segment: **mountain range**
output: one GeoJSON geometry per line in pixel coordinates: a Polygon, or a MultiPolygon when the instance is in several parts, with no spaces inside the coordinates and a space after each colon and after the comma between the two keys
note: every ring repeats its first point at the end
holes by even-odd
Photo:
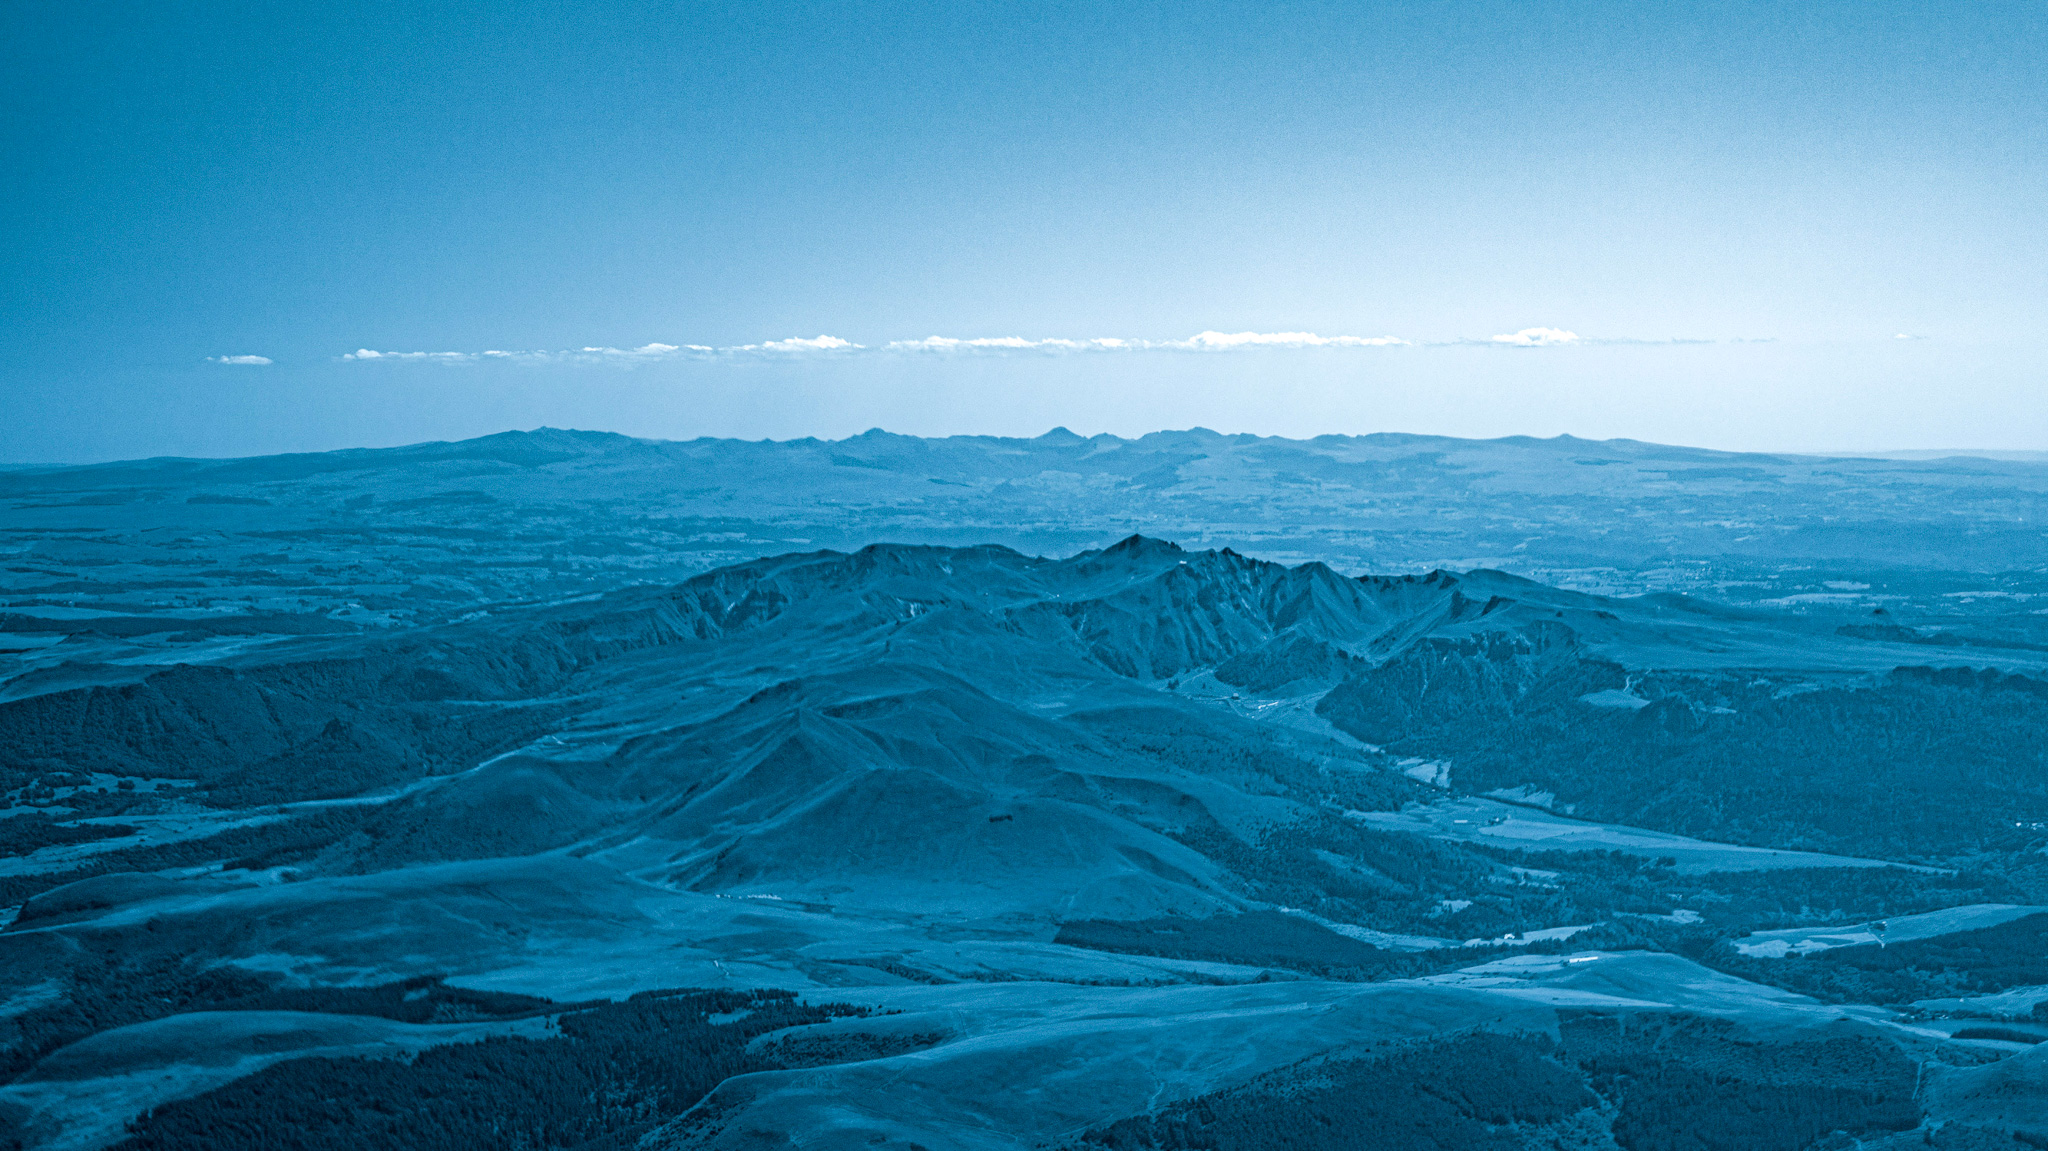
{"type": "Polygon", "coordinates": [[[1159,436],[676,444],[548,429],[452,444],[230,461],[165,460],[0,472],[9,564],[0,625],[1,902],[17,909],[0,939],[0,1124],[23,1147],[259,1146],[284,1123],[308,1146],[1270,1147],[1276,1130],[1325,1130],[1323,1146],[1972,1146],[2048,1137],[2048,860],[2048,636],[2036,614],[2038,462],[1740,456],[1625,442],[1159,436]]]}

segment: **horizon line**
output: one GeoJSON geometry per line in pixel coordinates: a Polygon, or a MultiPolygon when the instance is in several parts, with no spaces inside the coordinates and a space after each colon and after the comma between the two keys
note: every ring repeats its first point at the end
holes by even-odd
{"type": "Polygon", "coordinates": [[[457,439],[435,439],[371,445],[350,445],[325,449],[216,456],[159,455],[92,460],[0,460],[0,471],[84,468],[172,462],[211,463],[357,452],[385,452],[445,445],[451,446],[508,436],[535,436],[547,433],[612,437],[650,444],[725,443],[778,446],[845,444],[874,436],[933,441],[962,439],[1032,443],[1049,439],[1070,439],[1076,442],[1111,441],[1128,444],[1157,436],[1210,436],[1222,439],[1272,440],[1308,444],[1327,439],[1351,440],[1381,438],[1446,441],[1470,444],[1553,443],[1565,441],[1594,445],[1625,444],[1739,456],[1826,459],[1872,459],[1919,463],[1951,458],[1983,459],[1998,462],[2048,462],[2048,449],[1938,448],[1809,448],[1772,450],[1729,448],[1646,440],[1622,436],[1595,439],[1562,432],[1551,436],[1517,433],[1494,437],[1457,436],[1438,433],[1386,430],[1360,433],[1330,432],[1303,437],[1242,432],[1223,432],[1200,425],[1183,428],[1162,428],[1129,437],[1106,431],[1083,436],[1060,424],[1035,437],[968,432],[931,436],[892,432],[879,426],[837,439],[812,435],[785,439],[703,435],[685,439],[639,435],[598,428],[561,428],[542,424],[531,428],[513,428],[457,439]]]}

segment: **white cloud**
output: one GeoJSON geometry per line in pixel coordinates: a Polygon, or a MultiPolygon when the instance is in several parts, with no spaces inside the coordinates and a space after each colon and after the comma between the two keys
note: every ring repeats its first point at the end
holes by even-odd
{"type": "Polygon", "coordinates": [[[346,361],[436,362],[453,364],[495,361],[539,363],[607,363],[627,365],[678,359],[707,359],[725,356],[786,355],[863,350],[861,345],[827,335],[721,347],[651,343],[632,348],[593,346],[557,351],[546,350],[462,352],[390,352],[363,348],[339,357],[346,361]]]}
{"type": "Polygon", "coordinates": [[[1211,330],[1185,339],[1156,341],[1110,337],[1029,339],[1017,336],[962,338],[932,336],[914,340],[899,340],[874,348],[829,335],[796,337],[750,344],[719,346],[650,343],[636,348],[590,347],[560,351],[392,352],[362,348],[339,357],[346,361],[433,362],[454,364],[499,361],[547,363],[601,363],[630,364],[670,360],[890,353],[976,353],[980,354],[1175,351],[1215,352],[1254,349],[1365,348],[1408,346],[1408,341],[1389,336],[1324,336],[1309,332],[1220,332],[1211,330]]]}
{"type": "Polygon", "coordinates": [[[1404,346],[1409,342],[1394,337],[1324,336],[1307,332],[1286,332],[1268,333],[1250,332],[1224,333],[1211,330],[1202,332],[1184,341],[1175,341],[1159,346],[1184,347],[1200,350],[1226,350],[1246,348],[1369,347],[1404,346]]]}
{"type": "Polygon", "coordinates": [[[412,352],[387,352],[363,348],[351,353],[345,353],[341,358],[345,360],[359,360],[363,361],[384,360],[403,362],[434,361],[451,363],[472,361],[491,355],[508,355],[508,353],[412,352]]]}
{"type": "Polygon", "coordinates": [[[1180,340],[1150,340],[1101,337],[1087,339],[1002,337],[963,339],[933,336],[918,340],[891,341],[884,350],[910,352],[1010,352],[1015,351],[1068,352],[1213,351],[1251,349],[1350,348],[1404,346],[1409,342],[1393,337],[1326,336],[1305,332],[1260,333],[1252,332],[1225,333],[1211,330],[1180,340]]]}
{"type": "MultiPolygon", "coordinates": [[[[450,364],[509,362],[544,364],[610,364],[624,366],[682,360],[699,361],[889,355],[1043,355],[1160,352],[1193,353],[1241,353],[1311,349],[1370,349],[1419,346],[1395,336],[1324,335],[1302,331],[1259,332],[1206,330],[1184,339],[975,337],[960,338],[935,335],[868,346],[835,336],[795,337],[746,344],[718,346],[653,342],[630,348],[591,346],[563,350],[398,352],[362,348],[339,357],[344,361],[427,362],[450,364]]],[[[1715,339],[1594,337],[1555,327],[1534,327],[1484,338],[1422,342],[1422,347],[1473,346],[1513,348],[1700,345],[1724,342],[1715,339]]],[[[264,357],[221,357],[215,362],[260,364],[270,362],[264,357]]],[[[1726,340],[1732,344],[1776,342],[1768,337],[1726,340]]],[[[1896,339],[1922,339],[1902,333],[1896,339]]]]}
{"type": "Polygon", "coordinates": [[[724,350],[741,352],[754,351],[783,352],[858,350],[861,346],[839,338],[821,334],[814,338],[802,338],[796,337],[754,345],[743,345],[724,350]]]}
{"type": "Polygon", "coordinates": [[[1895,340],[1904,341],[1914,341],[1927,339],[1927,337],[1920,335],[1905,333],[1899,333],[1891,337],[1895,340]]]}
{"type": "Polygon", "coordinates": [[[488,352],[484,354],[502,358],[562,362],[598,362],[628,364],[704,356],[715,353],[718,349],[700,345],[676,345],[654,342],[634,348],[591,347],[559,352],[488,352]]]}
{"type": "Polygon", "coordinates": [[[1581,342],[1581,337],[1574,332],[1555,328],[1536,327],[1523,329],[1511,334],[1499,334],[1491,336],[1488,342],[1500,345],[1520,347],[1544,347],[1576,344],[1581,342]]]}
{"type": "Polygon", "coordinates": [[[208,358],[209,362],[230,365],[264,366],[274,363],[270,358],[259,355],[244,354],[246,355],[232,355],[213,357],[208,358]]]}
{"type": "MultiPolygon", "coordinates": [[[[1522,348],[1585,346],[1662,346],[1707,345],[1722,342],[1715,339],[1679,337],[1656,338],[1614,337],[1588,337],[1562,328],[1535,327],[1504,334],[1496,334],[1484,340],[1464,339],[1450,342],[1454,344],[1522,348]]],[[[1758,339],[1734,339],[1732,343],[1760,343],[1775,342],[1775,337],[1758,339]]]]}
{"type": "Polygon", "coordinates": [[[1115,338],[1075,339],[1053,338],[1034,340],[1017,337],[989,337],[961,339],[933,335],[920,340],[899,340],[888,343],[883,350],[899,352],[1002,352],[1025,351],[1057,352],[1133,350],[1143,344],[1115,338]]]}

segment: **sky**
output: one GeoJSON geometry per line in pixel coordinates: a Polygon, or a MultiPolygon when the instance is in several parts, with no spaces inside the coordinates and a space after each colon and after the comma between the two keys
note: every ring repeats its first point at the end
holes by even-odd
{"type": "Polygon", "coordinates": [[[845,436],[876,426],[913,434],[1145,431],[1192,426],[1294,436],[1382,431],[1618,437],[1762,450],[2048,447],[2048,5],[1881,3],[887,3],[98,4],[0,4],[0,462],[234,455],[416,442],[552,424],[667,438],[845,436]]]}

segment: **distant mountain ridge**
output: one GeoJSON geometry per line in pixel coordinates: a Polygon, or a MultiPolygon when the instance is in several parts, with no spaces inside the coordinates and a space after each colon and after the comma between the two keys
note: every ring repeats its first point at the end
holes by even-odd
{"type": "Polygon", "coordinates": [[[1929,462],[1968,460],[2028,464],[2048,461],[2048,451],[1991,450],[1753,451],[1666,444],[1622,438],[1595,441],[1567,434],[1548,437],[1519,435],[1482,439],[1400,432],[1321,435],[1305,439],[1218,432],[1200,426],[1125,437],[1106,432],[1084,437],[1061,426],[1033,438],[964,434],[942,437],[903,435],[878,427],[844,439],[743,440],[713,437],[673,440],[606,431],[545,427],[511,430],[458,441],[430,441],[380,448],[353,448],[244,457],[163,456],[99,462],[55,464],[0,463],[0,471],[33,474],[74,472],[86,469],[206,469],[270,465],[279,475],[310,466],[307,461],[326,460],[337,470],[399,461],[486,459],[535,466],[577,458],[680,446],[782,449],[833,448],[849,465],[872,466],[918,453],[931,458],[970,458],[977,453],[1057,452],[1086,456],[1129,448],[1163,450],[1212,447],[1220,443],[1277,445],[1328,449],[1349,446],[1389,449],[1455,449],[1485,445],[1525,448],[1550,447],[1611,460],[1642,459],[1677,462],[1839,460],[1929,462]]]}
{"type": "MultiPolygon", "coordinates": [[[[2048,462],[1964,457],[1918,460],[1735,453],[1616,440],[1512,437],[1484,441],[1392,433],[1293,440],[1190,429],[1126,439],[1056,430],[1032,439],[969,436],[928,439],[875,430],[839,441],[646,440],[610,433],[545,428],[456,442],[226,460],[164,459],[0,470],[0,508],[21,531],[228,529],[314,542],[369,532],[519,538],[592,555],[640,554],[676,576],[809,544],[849,550],[880,540],[941,545],[994,542],[1031,554],[1071,554],[1137,532],[1287,561],[1320,560],[1341,570],[1394,572],[1493,567],[1572,586],[1690,590],[1777,577],[1805,565],[1993,573],[2048,564],[2048,462]]],[[[53,539],[30,550],[57,560],[90,552],[53,539]]],[[[130,536],[127,546],[164,547],[130,536]]]]}

